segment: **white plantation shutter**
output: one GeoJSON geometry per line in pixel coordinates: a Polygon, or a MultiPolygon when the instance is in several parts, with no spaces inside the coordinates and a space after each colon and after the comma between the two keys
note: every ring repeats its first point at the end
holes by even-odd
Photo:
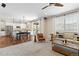
{"type": "Polygon", "coordinates": [[[64,16],[56,17],[54,17],[55,23],[55,31],[58,32],[65,32],[63,31],[68,32],[79,32],[79,12],[75,12],[75,13],[68,14],[64,16]]]}
{"type": "Polygon", "coordinates": [[[56,17],[54,18],[55,22],[55,31],[58,32],[64,32],[64,16],[60,17],[62,16],[58,17],[56,17]]]}

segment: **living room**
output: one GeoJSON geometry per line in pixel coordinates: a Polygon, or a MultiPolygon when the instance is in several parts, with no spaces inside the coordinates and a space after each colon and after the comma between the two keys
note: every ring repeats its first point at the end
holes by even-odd
{"type": "Polygon", "coordinates": [[[11,56],[9,55],[16,56],[14,55],[19,56],[41,56],[39,55],[44,56],[63,56],[65,55],[70,56],[74,55],[78,56],[79,54],[79,47],[78,43],[79,39],[79,21],[78,23],[79,15],[79,3],[1,3],[0,12],[0,55],[11,56]],[[26,53],[25,51],[26,49],[26,53]],[[41,37],[43,38],[40,38],[41,37]],[[10,50],[11,49],[13,50],[10,50]],[[23,52],[20,52],[21,51],[23,52]]]}

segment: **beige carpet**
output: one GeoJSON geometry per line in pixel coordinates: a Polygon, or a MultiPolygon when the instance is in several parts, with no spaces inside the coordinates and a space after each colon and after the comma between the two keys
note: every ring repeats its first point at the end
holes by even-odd
{"type": "Polygon", "coordinates": [[[33,41],[29,41],[29,42],[22,43],[17,45],[9,46],[4,48],[0,48],[0,56],[62,56],[62,55],[56,52],[52,51],[51,47],[51,43],[50,42],[46,42],[38,43],[39,42],[35,43],[33,41]]]}

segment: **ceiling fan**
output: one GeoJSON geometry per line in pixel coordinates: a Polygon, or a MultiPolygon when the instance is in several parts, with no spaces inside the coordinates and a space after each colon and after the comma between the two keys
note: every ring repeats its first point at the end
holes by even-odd
{"type": "Polygon", "coordinates": [[[42,8],[42,10],[48,8],[46,7],[52,6],[63,7],[64,5],[60,3],[48,3],[50,4],[42,8]]]}

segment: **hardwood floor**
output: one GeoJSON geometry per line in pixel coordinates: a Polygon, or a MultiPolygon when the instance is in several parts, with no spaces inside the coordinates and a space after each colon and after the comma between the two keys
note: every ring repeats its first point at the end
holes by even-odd
{"type": "Polygon", "coordinates": [[[19,44],[25,42],[32,40],[30,39],[31,40],[26,39],[22,38],[24,39],[18,40],[16,38],[8,36],[3,36],[1,37],[0,38],[0,48],[7,47],[7,46],[19,44]]]}

